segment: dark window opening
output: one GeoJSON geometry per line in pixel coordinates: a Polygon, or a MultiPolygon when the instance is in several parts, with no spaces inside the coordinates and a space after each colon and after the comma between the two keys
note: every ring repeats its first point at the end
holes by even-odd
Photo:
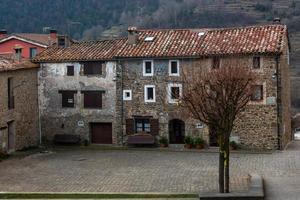
{"type": "Polygon", "coordinates": [[[176,61],[172,61],[171,64],[171,74],[178,74],[178,62],[176,61]]]}
{"type": "Polygon", "coordinates": [[[152,72],[152,62],[150,61],[146,61],[145,64],[145,73],[147,74],[151,74],[152,72]]]}
{"type": "Polygon", "coordinates": [[[30,58],[34,58],[36,56],[37,52],[37,48],[30,48],[30,58]]]}
{"type": "Polygon", "coordinates": [[[17,60],[20,60],[22,57],[22,48],[16,48],[15,51],[15,56],[17,60]]]}
{"type": "Polygon", "coordinates": [[[85,91],[83,92],[84,94],[84,108],[97,108],[101,109],[102,107],[102,96],[103,92],[101,91],[85,91]]]}
{"type": "Polygon", "coordinates": [[[180,95],[180,88],[178,87],[171,87],[171,99],[179,99],[180,95]]]}
{"type": "Polygon", "coordinates": [[[58,46],[61,47],[65,47],[65,37],[58,37],[58,46]]]}
{"type": "Polygon", "coordinates": [[[74,76],[74,66],[67,66],[67,76],[74,76]]]}
{"type": "Polygon", "coordinates": [[[66,107],[73,108],[75,104],[74,93],[75,95],[76,91],[60,91],[60,92],[62,95],[62,107],[66,107]]]}
{"type": "Polygon", "coordinates": [[[148,119],[142,119],[138,118],[140,119],[135,119],[135,132],[137,133],[146,132],[144,133],[149,133],[151,132],[150,125],[150,120],[148,119]]]}
{"type": "Polygon", "coordinates": [[[260,57],[253,57],[253,68],[256,69],[260,69],[260,57]]]}
{"type": "Polygon", "coordinates": [[[147,89],[147,100],[153,100],[154,98],[154,88],[150,87],[148,88],[147,89]]]}
{"type": "Polygon", "coordinates": [[[253,86],[252,87],[252,92],[251,101],[259,101],[263,100],[263,85],[255,85],[253,86]]]}
{"type": "Polygon", "coordinates": [[[214,57],[212,63],[213,61],[212,66],[213,67],[211,68],[216,69],[220,68],[220,58],[218,57],[214,57]]]}
{"type": "Polygon", "coordinates": [[[84,68],[84,75],[101,75],[102,73],[102,67],[103,63],[101,62],[85,62],[84,64],[83,62],[84,68]]]}
{"type": "Polygon", "coordinates": [[[13,85],[13,80],[12,78],[8,78],[7,86],[8,94],[8,109],[13,109],[14,107],[14,100],[13,85]]]}

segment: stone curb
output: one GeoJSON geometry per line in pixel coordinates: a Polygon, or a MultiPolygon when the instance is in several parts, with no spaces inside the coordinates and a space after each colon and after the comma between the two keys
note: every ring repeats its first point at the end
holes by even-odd
{"type": "Polygon", "coordinates": [[[0,192],[0,199],[123,199],[178,199],[186,199],[188,200],[193,199],[197,199],[197,193],[167,193],[161,192],[163,193],[149,192],[124,192],[120,193],[112,192],[93,192],[89,193],[75,192],[0,192]]]}
{"type": "MultiPolygon", "coordinates": [[[[186,153],[184,152],[203,153],[219,153],[219,150],[217,149],[204,149],[200,150],[194,149],[187,149],[159,148],[143,148],[125,147],[105,146],[92,145],[92,146],[85,147],[79,146],[81,147],[76,147],[60,146],[52,148],[49,149],[58,150],[62,150],[70,148],[75,148],[85,150],[113,150],[120,151],[118,150],[129,151],[142,151],[171,152],[181,152],[186,153]]],[[[231,154],[271,154],[275,152],[276,151],[256,151],[238,150],[235,150],[231,151],[231,154]]]]}
{"type": "Polygon", "coordinates": [[[237,192],[229,193],[200,193],[199,195],[199,199],[202,200],[264,200],[264,188],[263,181],[262,177],[256,174],[251,174],[250,177],[251,177],[250,184],[248,192],[242,193],[235,193],[237,192]]]}

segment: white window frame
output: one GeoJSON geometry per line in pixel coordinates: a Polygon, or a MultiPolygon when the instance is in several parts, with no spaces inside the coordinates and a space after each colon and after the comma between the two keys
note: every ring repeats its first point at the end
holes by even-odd
{"type": "Polygon", "coordinates": [[[169,76],[179,76],[179,71],[180,67],[179,64],[179,60],[169,60],[169,76]],[[172,68],[171,63],[173,62],[177,62],[177,73],[172,73],[172,68]]]}
{"type": "Polygon", "coordinates": [[[174,83],[169,83],[168,86],[167,90],[168,92],[168,96],[167,94],[168,98],[168,102],[171,103],[178,103],[178,100],[176,99],[172,99],[171,96],[171,88],[174,87],[179,87],[179,96],[182,97],[182,84],[174,83]]]}
{"type": "Polygon", "coordinates": [[[144,88],[144,100],[147,104],[148,103],[156,102],[156,96],[155,85],[145,85],[144,88]],[[147,98],[148,96],[148,88],[153,88],[153,99],[149,99],[147,98]]]}
{"type": "Polygon", "coordinates": [[[143,76],[153,76],[154,72],[154,64],[153,60],[144,60],[143,63],[143,76]],[[151,62],[151,73],[146,73],[146,62],[151,62]]]}
{"type": "Polygon", "coordinates": [[[132,100],[132,90],[123,90],[123,99],[124,101],[128,101],[132,100]],[[131,94],[130,95],[130,97],[127,97],[126,94],[127,93],[131,94]]]}

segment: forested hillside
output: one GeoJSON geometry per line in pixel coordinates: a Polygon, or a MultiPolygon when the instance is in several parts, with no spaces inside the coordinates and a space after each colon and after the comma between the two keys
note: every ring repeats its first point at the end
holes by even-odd
{"type": "Polygon", "coordinates": [[[292,48],[291,58],[292,68],[291,72],[292,78],[292,102],[294,107],[300,107],[300,63],[299,52],[300,54],[300,0],[0,0],[0,29],[5,29],[9,32],[43,32],[44,27],[49,27],[57,29],[61,33],[69,33],[73,38],[87,40],[104,38],[117,37],[126,33],[127,26],[134,25],[140,28],[180,28],[223,27],[271,23],[274,17],[280,17],[283,23],[288,24],[292,48]]]}

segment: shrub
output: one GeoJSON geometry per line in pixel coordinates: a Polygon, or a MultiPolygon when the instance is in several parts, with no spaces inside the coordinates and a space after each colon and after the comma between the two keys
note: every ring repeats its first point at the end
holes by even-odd
{"type": "Polygon", "coordinates": [[[237,150],[239,146],[238,145],[235,141],[231,141],[230,143],[230,147],[235,150],[236,148],[237,150]]]}
{"type": "Polygon", "coordinates": [[[184,139],[184,143],[186,144],[193,145],[194,142],[192,137],[190,136],[186,136],[184,139]]]}
{"type": "Polygon", "coordinates": [[[202,137],[196,137],[194,140],[194,144],[197,145],[204,145],[205,143],[205,142],[202,137]]]}
{"type": "Polygon", "coordinates": [[[168,141],[167,137],[163,136],[161,138],[160,136],[159,143],[164,145],[168,145],[168,141]]]}

